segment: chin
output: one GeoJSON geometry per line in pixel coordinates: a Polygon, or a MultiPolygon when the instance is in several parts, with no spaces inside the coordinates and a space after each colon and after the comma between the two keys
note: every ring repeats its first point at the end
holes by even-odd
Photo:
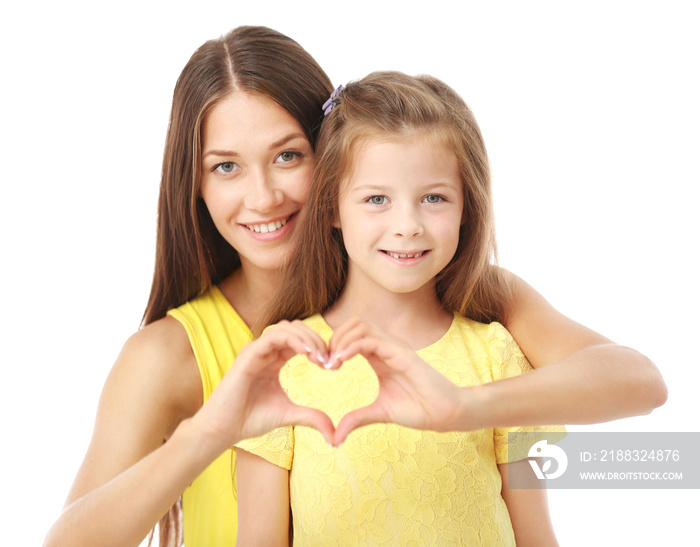
{"type": "Polygon", "coordinates": [[[287,261],[287,257],[286,252],[284,256],[279,256],[271,257],[254,262],[251,262],[251,266],[255,269],[272,273],[280,272],[284,267],[287,261]]]}

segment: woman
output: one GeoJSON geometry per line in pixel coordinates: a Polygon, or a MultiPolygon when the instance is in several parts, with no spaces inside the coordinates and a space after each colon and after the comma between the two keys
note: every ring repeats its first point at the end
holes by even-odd
{"type": "MultiPolygon", "coordinates": [[[[263,27],[240,27],[223,38],[205,43],[191,58],[176,84],[164,158],[159,205],[156,268],[143,328],[127,341],[104,386],[91,444],[68,497],[66,508],[46,538],[49,545],[137,545],[172,506],[161,526],[161,540],[179,532],[177,502],[181,495],[186,545],[233,544],[236,536],[234,484],[235,452],[228,449],[234,439],[278,426],[277,414],[288,409],[270,404],[259,387],[275,385],[256,383],[255,371],[227,370],[263,320],[264,309],[284,262],[289,259],[289,244],[305,202],[313,166],[313,152],[324,103],[333,89],[329,80],[312,58],[293,40],[263,27]],[[255,428],[247,427],[250,408],[260,411],[255,428]]],[[[556,312],[540,295],[511,274],[512,296],[505,324],[536,370],[523,377],[493,384],[484,399],[494,424],[523,425],[542,423],[592,423],[649,412],[666,400],[665,385],[653,364],[637,351],[619,346],[556,312]],[[507,408],[487,403],[505,398],[512,402],[507,408]]]]}

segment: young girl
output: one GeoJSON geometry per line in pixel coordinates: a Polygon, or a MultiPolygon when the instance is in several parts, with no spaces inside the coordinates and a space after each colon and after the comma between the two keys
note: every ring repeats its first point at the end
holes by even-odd
{"type": "MultiPolygon", "coordinates": [[[[432,77],[413,78],[397,73],[376,73],[350,85],[332,100],[319,138],[317,166],[311,193],[313,201],[305,210],[295,262],[283,284],[272,320],[301,317],[320,311],[303,321],[308,330],[304,351],[339,371],[323,371],[301,356],[290,361],[280,378],[292,401],[325,411],[336,424],[343,418],[335,443],[345,440],[348,430],[364,423],[385,422],[389,425],[371,425],[348,437],[340,449],[328,447],[319,433],[303,427],[280,430],[237,446],[256,455],[240,453],[238,477],[239,507],[239,538],[244,545],[285,543],[291,499],[294,539],[299,545],[378,544],[392,539],[399,544],[438,544],[555,545],[543,489],[508,491],[507,470],[527,462],[507,463],[527,455],[527,447],[508,445],[508,430],[489,421],[475,403],[481,385],[526,373],[532,369],[513,339],[497,320],[503,316],[507,287],[491,262],[495,248],[488,161],[479,129],[466,104],[448,87],[432,77]]],[[[540,427],[533,430],[556,432],[562,428],[540,427]]]]}

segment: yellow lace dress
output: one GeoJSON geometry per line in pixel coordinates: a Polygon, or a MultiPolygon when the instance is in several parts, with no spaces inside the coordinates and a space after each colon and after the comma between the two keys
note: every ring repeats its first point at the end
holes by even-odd
{"type": "MultiPolygon", "coordinates": [[[[318,432],[308,427],[281,428],[260,438],[241,442],[240,447],[290,471],[290,493],[295,545],[516,545],[507,508],[501,496],[501,477],[496,464],[508,462],[508,431],[563,431],[562,427],[502,428],[463,432],[439,433],[415,430],[392,424],[377,424],[364,427],[350,434],[341,448],[331,449],[318,432]]],[[[458,386],[481,384],[528,372],[532,368],[506,329],[498,323],[486,325],[455,315],[452,325],[442,339],[417,353],[458,386]]],[[[280,381],[294,403],[323,409],[336,424],[349,411],[370,404],[378,394],[377,376],[365,358],[358,357],[347,361],[339,371],[325,371],[298,355],[281,370],[280,381]]],[[[304,321],[327,342],[333,331],[319,314],[304,321]]],[[[527,457],[527,447],[519,447],[518,452],[527,457]]]]}

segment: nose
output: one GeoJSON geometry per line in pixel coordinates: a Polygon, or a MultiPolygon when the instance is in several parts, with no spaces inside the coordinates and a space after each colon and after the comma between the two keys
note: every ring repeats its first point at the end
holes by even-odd
{"type": "Polygon", "coordinates": [[[422,235],[424,231],[423,220],[417,208],[412,206],[407,206],[396,208],[394,212],[393,225],[394,236],[402,237],[416,237],[422,235]]]}
{"type": "Polygon", "coordinates": [[[249,178],[246,190],[246,195],[244,199],[244,204],[248,209],[258,211],[263,213],[271,210],[278,206],[283,202],[284,198],[283,192],[276,185],[272,177],[264,172],[260,171],[252,173],[249,178]]]}

